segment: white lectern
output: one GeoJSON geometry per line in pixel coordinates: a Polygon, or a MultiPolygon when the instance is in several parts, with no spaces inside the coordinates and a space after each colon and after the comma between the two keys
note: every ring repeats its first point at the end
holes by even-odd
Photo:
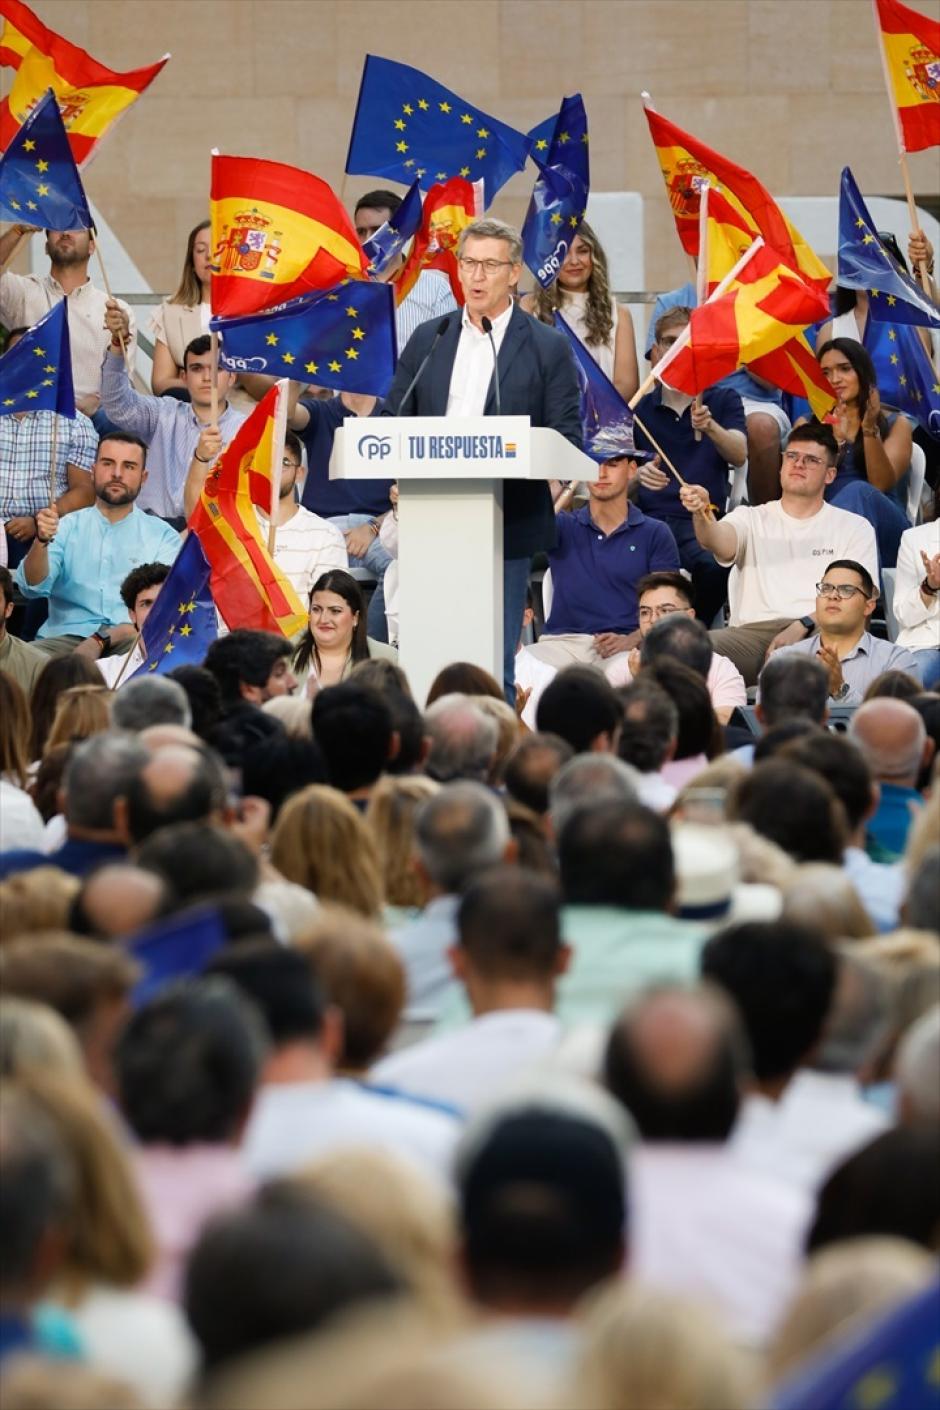
{"type": "Polygon", "coordinates": [[[470,660],[503,682],[502,481],[507,479],[580,480],[596,478],[595,463],[554,430],[533,427],[526,416],[348,419],[337,432],[330,464],[330,478],[390,478],[399,481],[399,571],[400,659],[420,706],[440,668],[455,660],[470,660]]]}

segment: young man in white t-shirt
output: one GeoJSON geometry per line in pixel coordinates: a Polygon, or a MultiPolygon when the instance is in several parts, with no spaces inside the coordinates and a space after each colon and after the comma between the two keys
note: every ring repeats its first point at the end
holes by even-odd
{"type": "Polygon", "coordinates": [[[755,684],[767,652],[801,640],[815,630],[816,585],[831,560],[848,558],[863,564],[877,583],[879,572],[874,530],[865,518],[825,503],[824,491],[836,474],[837,445],[831,429],[817,421],[798,426],[791,432],[783,456],[780,499],[758,506],[740,506],[718,521],[709,514],[708,495],[700,486],[688,484],[679,491],[682,504],[691,512],[697,540],[721,565],[732,567],[728,588],[730,627],[711,632],[714,650],[733,661],[749,685],[755,684]]]}

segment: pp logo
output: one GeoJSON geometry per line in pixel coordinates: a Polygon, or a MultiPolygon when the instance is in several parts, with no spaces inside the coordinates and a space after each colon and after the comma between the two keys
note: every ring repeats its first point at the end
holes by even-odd
{"type": "Polygon", "coordinates": [[[369,460],[383,460],[391,454],[392,446],[392,437],[383,437],[373,434],[362,436],[358,443],[358,453],[369,460]]]}

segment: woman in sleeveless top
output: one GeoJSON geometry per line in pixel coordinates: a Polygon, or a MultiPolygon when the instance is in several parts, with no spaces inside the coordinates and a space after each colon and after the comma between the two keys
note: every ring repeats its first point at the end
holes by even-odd
{"type": "Polygon", "coordinates": [[[555,311],[559,312],[625,400],[629,400],[638,389],[639,379],[633,321],[627,306],[618,304],[610,292],[607,258],[593,230],[583,221],[571,244],[555,283],[547,289],[540,288],[521,299],[522,307],[549,325],[553,324],[555,311]]]}
{"type": "Polygon", "coordinates": [[[153,393],[158,396],[185,390],[185,384],[181,376],[185,347],[194,339],[208,332],[210,312],[210,276],[211,238],[210,221],[204,220],[189,233],[180,286],[171,298],[162,302],[151,323],[154,340],[154,351],[151,382],[153,393]]]}
{"type": "Polygon", "coordinates": [[[838,337],[821,344],[816,357],[838,403],[830,418],[839,448],[835,478],[825,491],[826,502],[866,517],[875,529],[881,567],[895,567],[901,534],[909,525],[906,515],[892,493],[910,466],[912,439],[911,423],[902,415],[883,411],[876,383],[875,367],[867,350],[853,338],[838,337]]]}

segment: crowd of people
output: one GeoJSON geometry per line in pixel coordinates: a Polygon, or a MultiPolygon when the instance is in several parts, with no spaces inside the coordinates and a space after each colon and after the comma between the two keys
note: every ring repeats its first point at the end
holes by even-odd
{"type": "MultiPolygon", "coordinates": [[[[909,512],[912,425],[883,403],[855,312],[819,330],[818,357],[837,407],[822,423],[742,370],[696,400],[657,382],[607,443],[585,485],[513,481],[504,490],[504,679],[453,655],[422,700],[399,663],[397,492],[389,480],[330,480],[333,434],[346,417],[490,411],[495,350],[504,413],[521,412],[588,448],[571,346],[553,324],[558,311],[627,401],[645,373],[629,311],[616,302],[599,238],[583,223],[553,287],[520,297],[521,243],[513,228],[487,217],[463,230],[457,254],[463,310],[439,270],[425,270],[397,312],[402,358],[386,399],[292,384],[272,552],[309,613],[296,639],[222,621],[201,663],[150,673],[142,636],[212,465],[269,383],[215,367],[208,328],[211,237],[205,220],[190,232],[180,288],[155,317],[151,390],[136,384],[132,311],[91,283],[92,231],[48,232],[49,274],[0,276],[0,317],[11,345],[59,298],[67,301],[78,412],[73,422],[47,411],[0,416],[0,1020],[0,1364],[4,1407],[443,1407],[744,1410],[932,1285],[940,1242],[940,482],[909,512]],[[408,386],[431,351],[444,371],[408,386]]],[[[656,305],[646,353],[655,366],[690,322],[690,292],[676,289],[656,305]]],[[[399,197],[377,189],[352,212],[363,243],[395,215],[399,197]]],[[[911,257],[932,264],[932,249],[917,235],[911,257]]],[[[0,235],[0,264],[23,230],[0,235]]]]}

